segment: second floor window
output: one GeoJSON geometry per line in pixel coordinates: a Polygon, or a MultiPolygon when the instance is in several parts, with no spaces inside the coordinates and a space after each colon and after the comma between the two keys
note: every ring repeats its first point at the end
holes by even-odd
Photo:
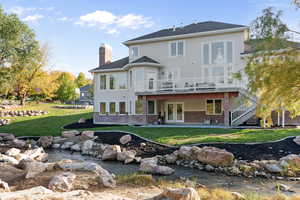
{"type": "Polygon", "coordinates": [[[184,41],[173,41],[175,42],[171,42],[170,45],[170,56],[183,56],[184,54],[184,41]]]}
{"type": "Polygon", "coordinates": [[[202,62],[204,65],[215,64],[229,64],[233,62],[233,46],[232,41],[219,41],[221,42],[216,42],[206,43],[202,45],[202,62]]]}
{"type": "Polygon", "coordinates": [[[112,75],[111,74],[109,81],[109,89],[115,89],[115,84],[116,80],[114,76],[112,75]]]}
{"type": "Polygon", "coordinates": [[[139,55],[139,50],[137,46],[133,47],[131,47],[131,56],[134,57],[138,57],[139,55]]]}
{"type": "Polygon", "coordinates": [[[101,90],[106,89],[106,75],[101,75],[100,78],[100,89],[103,89],[101,90]]]}

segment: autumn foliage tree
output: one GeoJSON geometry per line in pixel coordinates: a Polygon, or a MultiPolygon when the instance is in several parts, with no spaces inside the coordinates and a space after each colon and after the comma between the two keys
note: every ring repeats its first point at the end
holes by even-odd
{"type": "Polygon", "coordinates": [[[290,111],[292,118],[300,114],[300,59],[299,50],[294,42],[289,41],[286,34],[289,29],[281,20],[282,11],[274,12],[273,8],[268,8],[263,11],[263,15],[259,17],[251,24],[252,36],[248,42],[252,47],[252,53],[246,57],[247,63],[245,70],[249,80],[248,86],[251,92],[258,97],[257,111],[256,115],[266,120],[268,125],[272,125],[271,115],[272,111],[278,111],[279,114],[283,111],[290,111]]]}

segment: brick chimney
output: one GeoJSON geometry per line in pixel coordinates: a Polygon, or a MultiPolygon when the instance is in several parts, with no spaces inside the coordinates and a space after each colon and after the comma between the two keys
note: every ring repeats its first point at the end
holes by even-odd
{"type": "Polygon", "coordinates": [[[101,44],[100,48],[99,49],[99,66],[100,66],[110,63],[112,60],[112,47],[108,46],[110,45],[105,44],[101,44]]]}

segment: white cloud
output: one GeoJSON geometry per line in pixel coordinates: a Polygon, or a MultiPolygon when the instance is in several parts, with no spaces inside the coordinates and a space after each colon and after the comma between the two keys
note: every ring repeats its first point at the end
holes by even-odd
{"type": "Polygon", "coordinates": [[[154,22],[150,19],[152,18],[145,17],[142,15],[138,15],[131,13],[124,15],[116,15],[108,11],[102,10],[97,10],[97,11],[80,16],[79,20],[74,23],[81,26],[93,27],[97,27],[98,28],[107,30],[108,35],[109,34],[115,34],[119,33],[121,28],[135,29],[142,28],[148,28],[154,25],[154,22]]]}
{"type": "Polygon", "coordinates": [[[79,21],[75,23],[83,26],[85,25],[90,26],[100,26],[102,27],[107,25],[110,24],[114,23],[117,17],[111,13],[107,11],[98,10],[92,13],[89,13],[80,17],[79,21]]]}
{"type": "Polygon", "coordinates": [[[109,29],[107,32],[107,33],[113,35],[121,33],[116,29],[114,27],[113,29],[109,29]]]}
{"type": "Polygon", "coordinates": [[[23,21],[28,22],[36,22],[41,19],[45,17],[42,15],[37,14],[35,15],[30,15],[24,18],[23,21]]]}
{"type": "Polygon", "coordinates": [[[153,23],[150,18],[145,18],[144,16],[140,15],[131,14],[127,14],[127,15],[120,17],[116,22],[118,26],[125,27],[133,29],[136,29],[140,27],[145,27],[147,28],[152,26],[153,24],[153,23]]]}
{"type": "Polygon", "coordinates": [[[30,8],[18,6],[16,6],[9,9],[10,14],[11,13],[16,14],[20,16],[26,13],[31,12],[37,9],[35,8],[30,8]]]}
{"type": "Polygon", "coordinates": [[[68,21],[72,21],[72,19],[68,17],[61,17],[56,19],[59,21],[65,21],[63,22],[68,21]]]}

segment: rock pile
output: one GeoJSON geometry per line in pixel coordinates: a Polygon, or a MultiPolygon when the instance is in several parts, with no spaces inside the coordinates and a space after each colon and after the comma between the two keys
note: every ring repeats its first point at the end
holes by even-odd
{"type": "Polygon", "coordinates": [[[33,116],[38,116],[47,114],[49,113],[45,111],[29,110],[4,110],[0,111],[0,117],[16,117],[33,116]]]}
{"type": "Polygon", "coordinates": [[[11,120],[9,119],[0,119],[0,126],[4,126],[9,124],[11,120]]]}
{"type": "Polygon", "coordinates": [[[194,146],[193,147],[187,146],[182,146],[179,150],[175,151],[171,154],[169,154],[162,156],[157,156],[159,164],[174,164],[206,171],[211,172],[217,172],[224,173],[230,175],[242,176],[249,177],[255,177],[276,178],[280,180],[287,176],[289,180],[300,180],[300,178],[296,178],[300,175],[300,155],[291,154],[282,158],[278,160],[258,160],[250,162],[235,159],[233,154],[225,150],[212,147],[205,147],[201,148],[194,146]]]}

